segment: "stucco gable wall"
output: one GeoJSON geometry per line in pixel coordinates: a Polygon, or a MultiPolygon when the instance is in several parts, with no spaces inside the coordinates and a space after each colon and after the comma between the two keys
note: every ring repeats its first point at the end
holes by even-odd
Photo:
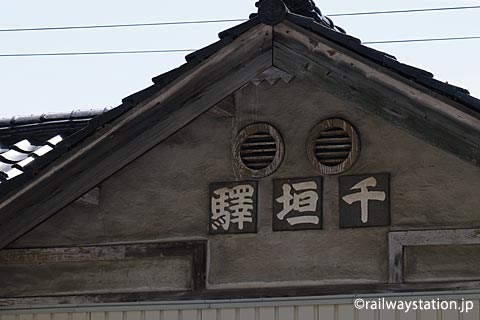
{"type": "MultiPolygon", "coordinates": [[[[204,238],[209,240],[209,286],[222,288],[227,287],[324,283],[385,282],[387,278],[387,235],[390,230],[460,228],[480,227],[480,196],[480,169],[438,149],[376,117],[361,110],[352,102],[347,102],[298,79],[288,84],[281,82],[274,86],[264,83],[259,88],[249,84],[235,95],[236,110],[233,118],[218,118],[206,113],[165,141],[105,181],[101,185],[100,205],[89,207],[74,203],[11,245],[11,247],[75,246],[118,242],[122,243],[190,238],[204,238]],[[346,174],[391,173],[391,227],[352,229],[339,229],[339,215],[338,176],[324,176],[323,231],[272,232],[272,179],[317,176],[305,153],[305,145],[310,129],[320,121],[332,117],[343,118],[355,126],[360,135],[362,148],[359,160],[346,174]],[[238,177],[233,167],[231,148],[235,133],[244,126],[254,122],[268,122],[277,128],[285,141],[286,155],[281,167],[272,175],[259,181],[259,234],[216,236],[208,236],[209,182],[235,181],[238,177]]],[[[446,271],[439,270],[435,276],[442,277],[446,271]]],[[[472,269],[465,272],[479,272],[472,269]]]]}

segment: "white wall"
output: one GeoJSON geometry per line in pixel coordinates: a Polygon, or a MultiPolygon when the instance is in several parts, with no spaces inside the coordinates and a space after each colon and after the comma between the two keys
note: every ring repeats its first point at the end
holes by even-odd
{"type": "Polygon", "coordinates": [[[480,304],[478,298],[474,300],[474,307],[472,311],[462,314],[458,311],[411,311],[407,313],[400,311],[374,311],[356,310],[353,304],[342,303],[336,304],[325,304],[325,301],[315,304],[309,304],[309,300],[278,300],[274,301],[260,300],[240,301],[236,303],[224,303],[220,304],[187,302],[183,305],[162,305],[148,304],[141,306],[130,305],[123,307],[119,305],[112,306],[76,307],[57,309],[45,309],[6,311],[0,309],[0,320],[469,320],[480,320],[480,304]],[[85,311],[89,309],[95,311],[85,311]]]}

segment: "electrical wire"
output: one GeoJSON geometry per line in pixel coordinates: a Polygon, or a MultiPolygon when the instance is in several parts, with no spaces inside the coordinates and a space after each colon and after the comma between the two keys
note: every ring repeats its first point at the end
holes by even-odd
{"type": "MultiPolygon", "coordinates": [[[[221,20],[208,20],[186,21],[161,22],[151,23],[122,24],[102,25],[76,26],[33,28],[0,29],[0,32],[35,31],[68,30],[79,29],[115,28],[128,27],[162,26],[171,25],[201,24],[214,23],[240,22],[247,20],[245,19],[223,19],[221,20]]],[[[144,50],[122,51],[105,51],[83,52],[65,52],[43,53],[12,53],[0,54],[0,57],[28,57],[51,56],[69,56],[92,55],[134,54],[161,53],[168,53],[191,52],[196,51],[196,49],[166,49],[162,50],[144,50]]],[[[339,16],[350,16],[366,15],[389,14],[406,13],[419,12],[436,11],[457,10],[478,9],[480,6],[462,6],[460,7],[449,7],[420,9],[363,12],[334,14],[328,15],[332,17],[339,16]]],[[[468,37],[459,37],[437,38],[417,39],[395,40],[373,41],[362,42],[367,45],[384,44],[411,43],[420,42],[454,41],[480,39],[480,36],[472,36],[468,37]]]]}
{"type": "Polygon", "coordinates": [[[186,21],[159,22],[149,23],[120,24],[102,25],[73,26],[46,27],[36,28],[24,28],[4,29],[0,29],[0,32],[12,32],[35,31],[43,31],[64,30],[87,29],[115,28],[136,27],[159,26],[178,25],[201,24],[217,23],[238,22],[243,22],[248,20],[246,19],[224,19],[222,20],[208,20],[186,21]]]}
{"type": "Polygon", "coordinates": [[[351,16],[371,15],[388,14],[411,13],[424,12],[443,11],[460,10],[475,9],[479,9],[480,7],[480,6],[461,6],[459,7],[450,7],[436,8],[414,9],[401,10],[381,11],[366,12],[346,13],[334,14],[326,15],[330,17],[351,16]]]}
{"type": "Polygon", "coordinates": [[[107,51],[85,52],[67,52],[45,53],[29,53],[7,54],[0,54],[0,57],[29,57],[50,56],[69,56],[92,55],[102,55],[125,54],[135,54],[158,53],[170,53],[189,52],[193,52],[197,49],[174,49],[168,50],[145,50],[123,51],[107,51]]]}
{"type": "MultiPolygon", "coordinates": [[[[207,20],[185,21],[160,22],[146,23],[121,24],[99,25],[73,26],[42,27],[36,28],[22,28],[0,29],[0,32],[15,32],[38,31],[68,30],[83,29],[117,28],[134,27],[162,26],[175,25],[205,24],[214,23],[244,22],[248,20],[246,19],[220,19],[216,20],[207,20]]],[[[448,7],[434,8],[416,9],[381,11],[364,12],[344,13],[330,14],[329,17],[353,16],[372,15],[391,14],[408,13],[429,12],[440,11],[463,10],[479,9],[480,5],[478,6],[470,6],[448,7]]]]}
{"type": "MultiPolygon", "coordinates": [[[[0,58],[3,57],[28,57],[51,56],[70,56],[93,55],[102,55],[125,54],[137,54],[160,53],[170,53],[189,52],[193,52],[198,49],[166,49],[164,50],[145,50],[123,51],[106,51],[84,52],[67,52],[45,53],[22,53],[0,54],[0,58]]],[[[480,39],[480,36],[471,36],[469,37],[455,37],[441,38],[419,39],[391,40],[377,41],[373,41],[361,42],[365,45],[384,44],[392,44],[411,43],[426,42],[449,41],[454,41],[469,40],[480,39]]]]}
{"type": "Polygon", "coordinates": [[[404,43],[425,42],[447,41],[468,40],[480,39],[480,36],[471,36],[469,37],[457,37],[439,38],[417,39],[395,40],[374,41],[362,42],[362,44],[389,44],[404,43]]]}

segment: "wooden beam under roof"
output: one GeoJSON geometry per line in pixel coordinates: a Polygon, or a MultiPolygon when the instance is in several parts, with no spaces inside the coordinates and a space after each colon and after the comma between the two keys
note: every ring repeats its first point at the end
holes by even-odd
{"type": "Polygon", "coordinates": [[[172,82],[146,98],[129,111],[122,115],[111,124],[101,129],[74,149],[64,154],[46,169],[41,171],[40,175],[22,189],[6,198],[0,205],[0,249],[47,219],[64,207],[143,154],[192,121],[272,65],[272,27],[260,24],[245,32],[210,56],[203,62],[180,76],[172,82]]]}
{"type": "Polygon", "coordinates": [[[321,89],[348,101],[370,113],[377,115],[403,129],[415,136],[476,166],[480,166],[480,115],[455,102],[358,55],[316,34],[288,21],[274,26],[274,65],[300,79],[308,81],[321,89]]]}

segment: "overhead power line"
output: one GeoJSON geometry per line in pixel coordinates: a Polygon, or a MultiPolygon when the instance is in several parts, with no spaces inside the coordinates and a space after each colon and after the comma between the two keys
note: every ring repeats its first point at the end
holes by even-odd
{"type": "MultiPolygon", "coordinates": [[[[66,52],[44,53],[22,53],[0,54],[0,57],[28,57],[51,56],[69,56],[92,55],[102,55],[125,54],[136,54],[159,53],[170,53],[189,52],[193,52],[198,49],[165,49],[163,50],[144,50],[122,51],[105,51],[83,52],[66,52]]],[[[471,36],[469,37],[455,37],[441,38],[419,39],[392,40],[376,41],[371,41],[363,42],[361,43],[367,45],[370,44],[389,44],[412,43],[425,42],[448,41],[452,41],[469,40],[480,39],[480,36],[471,36]]]]}
{"type": "Polygon", "coordinates": [[[381,11],[364,12],[348,13],[330,14],[329,17],[348,16],[374,15],[387,14],[411,13],[421,12],[444,11],[458,10],[475,9],[479,9],[480,7],[480,6],[460,6],[458,7],[450,7],[436,8],[414,9],[401,10],[381,11]]]}
{"type": "Polygon", "coordinates": [[[43,31],[64,30],[87,29],[115,28],[136,27],[160,26],[177,25],[202,24],[216,23],[239,22],[243,22],[248,20],[246,19],[221,19],[219,20],[208,20],[186,21],[159,22],[149,23],[120,24],[102,25],[73,26],[46,27],[36,28],[27,28],[5,29],[0,29],[0,32],[11,32],[34,31],[43,31]]]}
{"type": "MultiPolygon", "coordinates": [[[[179,25],[204,24],[217,23],[242,22],[247,21],[247,19],[219,19],[217,20],[206,20],[184,21],[159,22],[147,23],[118,24],[100,25],[70,26],[40,27],[36,28],[22,28],[0,29],[0,32],[15,32],[38,31],[70,30],[81,29],[90,29],[113,28],[140,27],[158,26],[179,25]]],[[[329,14],[330,17],[352,16],[373,15],[389,14],[410,13],[443,11],[460,10],[479,9],[480,5],[478,6],[470,6],[448,7],[436,8],[414,9],[401,10],[381,11],[361,12],[345,13],[329,14]]]]}
{"type": "Polygon", "coordinates": [[[469,37],[456,37],[440,38],[418,39],[393,40],[375,41],[362,42],[362,44],[387,44],[404,43],[425,42],[446,41],[468,40],[480,39],[480,36],[471,36],[469,37]]]}
{"type": "Polygon", "coordinates": [[[189,52],[193,52],[197,49],[174,49],[168,50],[144,50],[122,51],[107,51],[85,52],[68,52],[46,53],[29,53],[7,54],[0,54],[0,57],[26,57],[47,56],[69,56],[92,55],[102,55],[125,54],[135,54],[158,53],[170,53],[189,52]]]}

